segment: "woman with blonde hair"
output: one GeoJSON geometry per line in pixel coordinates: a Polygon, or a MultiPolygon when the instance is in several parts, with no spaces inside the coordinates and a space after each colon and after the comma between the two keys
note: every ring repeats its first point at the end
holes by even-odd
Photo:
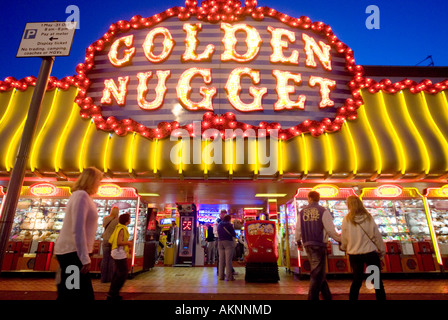
{"type": "Polygon", "coordinates": [[[72,300],[77,299],[90,300],[94,300],[94,293],[89,273],[91,260],[90,255],[93,250],[98,221],[98,215],[97,208],[91,197],[96,193],[103,177],[103,173],[94,167],[85,168],[74,184],[71,195],[66,207],[63,225],[55,245],[55,254],[59,263],[60,267],[57,284],[58,300],[72,300]],[[79,280],[74,283],[69,279],[76,279],[73,273],[79,274],[79,280]],[[68,279],[69,275],[73,277],[68,279]]]}
{"type": "Polygon", "coordinates": [[[381,262],[380,258],[384,256],[385,252],[385,245],[380,232],[373,218],[364,206],[361,200],[356,196],[349,196],[347,199],[347,205],[349,212],[344,218],[342,222],[341,247],[349,256],[350,263],[354,277],[350,289],[349,300],[358,300],[359,292],[363,282],[365,266],[375,266],[374,270],[377,272],[378,277],[374,277],[374,283],[376,298],[378,300],[385,300],[386,296],[380,273],[381,267],[381,262]]]}

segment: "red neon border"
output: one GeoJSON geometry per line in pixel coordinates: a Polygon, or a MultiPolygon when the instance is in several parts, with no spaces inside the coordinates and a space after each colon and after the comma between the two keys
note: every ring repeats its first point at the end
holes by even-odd
{"type": "MultiPolygon", "coordinates": [[[[341,54],[345,53],[346,69],[354,76],[348,85],[352,93],[352,98],[347,99],[343,106],[337,108],[337,114],[335,119],[324,118],[320,121],[305,121],[288,129],[284,129],[277,123],[260,122],[259,126],[253,126],[237,121],[235,115],[229,112],[222,116],[209,112],[204,113],[202,120],[210,122],[206,127],[202,124],[202,130],[213,128],[219,130],[224,137],[224,129],[253,129],[258,136],[258,129],[266,129],[269,136],[269,129],[278,129],[279,139],[286,140],[303,133],[311,133],[314,137],[326,132],[338,132],[346,119],[353,120],[357,118],[357,109],[364,103],[359,91],[366,87],[372,94],[381,90],[392,94],[404,89],[408,89],[413,93],[423,92],[434,94],[448,88],[448,79],[435,84],[426,79],[419,83],[406,79],[399,82],[393,83],[388,79],[384,79],[379,82],[364,77],[363,67],[355,64],[353,50],[339,40],[333,33],[331,27],[321,22],[313,22],[307,17],[294,18],[268,7],[256,7],[257,0],[246,0],[243,8],[239,0],[204,0],[198,8],[196,0],[185,0],[185,7],[174,7],[148,18],[143,18],[139,15],[132,17],[130,21],[121,20],[111,25],[107,33],[88,47],[86,51],[85,62],[80,64],[76,67],[77,75],[66,77],[60,80],[54,77],[50,78],[47,90],[59,89],[66,90],[71,86],[75,86],[79,88],[78,94],[74,101],[81,107],[80,115],[84,118],[92,117],[97,127],[103,131],[114,132],[123,137],[129,132],[136,132],[147,138],[154,139],[165,138],[178,128],[185,129],[193,136],[193,125],[180,126],[177,122],[160,122],[155,129],[146,127],[131,119],[118,120],[114,117],[109,117],[106,121],[101,114],[101,108],[93,104],[92,98],[87,96],[87,91],[90,85],[90,81],[87,75],[94,66],[94,60],[96,53],[102,51],[107,44],[112,43],[116,35],[134,29],[148,28],[176,15],[181,20],[187,20],[193,15],[199,20],[213,23],[222,22],[233,22],[242,20],[246,17],[251,17],[256,20],[263,20],[265,16],[274,18],[291,27],[306,30],[311,30],[326,37],[331,47],[341,54]]],[[[20,80],[10,77],[0,82],[0,92],[15,89],[22,91],[26,90],[29,85],[35,86],[36,77],[30,76],[20,80]]]]}

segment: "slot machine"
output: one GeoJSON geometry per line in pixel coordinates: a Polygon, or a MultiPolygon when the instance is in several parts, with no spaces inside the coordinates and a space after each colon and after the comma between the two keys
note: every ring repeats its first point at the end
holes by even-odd
{"type": "Polygon", "coordinates": [[[180,216],[179,221],[179,229],[178,244],[176,262],[175,266],[179,266],[194,265],[196,237],[197,211],[196,205],[192,203],[185,203],[183,204],[178,204],[178,211],[180,216]]]}

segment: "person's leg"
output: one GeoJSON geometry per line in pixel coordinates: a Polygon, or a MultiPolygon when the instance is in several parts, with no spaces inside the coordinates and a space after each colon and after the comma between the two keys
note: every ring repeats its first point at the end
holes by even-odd
{"type": "Polygon", "coordinates": [[[102,249],[101,271],[101,282],[104,283],[110,282],[113,274],[113,261],[111,257],[111,245],[109,244],[103,244],[102,249]]]}
{"type": "Polygon", "coordinates": [[[360,288],[361,288],[364,276],[364,264],[365,262],[364,255],[349,255],[350,267],[351,265],[353,276],[353,280],[350,288],[349,299],[350,300],[358,300],[359,292],[360,288]]]}
{"type": "Polygon", "coordinates": [[[228,281],[234,280],[233,275],[233,268],[232,263],[234,252],[234,242],[232,241],[222,241],[226,243],[224,243],[225,249],[225,259],[226,273],[226,277],[228,281]]]}
{"type": "Polygon", "coordinates": [[[213,264],[215,263],[216,253],[216,241],[211,241],[213,242],[210,242],[211,247],[211,251],[210,258],[211,259],[210,263],[213,264]]]}
{"type": "Polygon", "coordinates": [[[219,241],[218,244],[218,276],[220,280],[224,280],[224,276],[225,260],[225,252],[224,241],[219,241]]]}
{"type": "Polygon", "coordinates": [[[378,300],[386,300],[386,295],[381,275],[381,261],[377,252],[371,252],[367,254],[366,255],[366,262],[367,266],[368,266],[372,265],[377,267],[379,279],[374,279],[375,292],[377,301],[378,300]]]}
{"type": "Polygon", "coordinates": [[[108,295],[108,298],[116,299],[120,298],[119,294],[121,289],[123,286],[127,278],[128,272],[127,260],[126,258],[124,259],[114,260],[115,266],[115,270],[108,295]]]}
{"type": "Polygon", "coordinates": [[[94,300],[94,296],[93,287],[91,282],[90,273],[81,274],[82,264],[76,252],[72,252],[64,255],[56,255],[60,266],[60,280],[57,285],[58,293],[58,300],[94,300]]]}
{"type": "Polygon", "coordinates": [[[325,257],[322,256],[323,248],[325,249],[325,247],[315,246],[306,246],[305,248],[310,264],[311,268],[310,277],[310,284],[308,296],[308,300],[319,300],[319,293],[321,290],[323,282],[325,278],[325,257]]]}

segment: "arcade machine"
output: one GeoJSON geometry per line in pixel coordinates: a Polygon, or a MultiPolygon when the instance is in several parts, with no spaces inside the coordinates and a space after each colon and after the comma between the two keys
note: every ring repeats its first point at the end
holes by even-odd
{"type": "Polygon", "coordinates": [[[108,183],[100,186],[97,193],[92,197],[97,206],[98,212],[98,227],[96,237],[96,243],[92,260],[91,273],[100,272],[100,265],[102,257],[100,248],[101,248],[100,242],[103,231],[102,222],[103,218],[109,214],[110,210],[113,206],[118,206],[120,215],[127,212],[131,214],[131,223],[127,226],[129,231],[130,237],[133,241],[133,245],[130,249],[129,270],[130,275],[143,270],[143,262],[145,242],[146,227],[147,227],[146,219],[147,205],[141,201],[141,198],[134,188],[126,187],[121,187],[117,185],[108,183]]]}
{"type": "Polygon", "coordinates": [[[271,221],[255,220],[257,221],[250,221],[245,223],[245,235],[248,247],[248,254],[246,257],[246,271],[245,280],[248,282],[275,282],[279,281],[278,267],[277,263],[278,257],[277,239],[276,234],[275,222],[271,221]]]}
{"type": "Polygon", "coordinates": [[[376,188],[364,188],[360,197],[366,208],[373,216],[381,232],[386,245],[385,268],[384,272],[427,272],[436,271],[434,260],[434,248],[431,243],[430,227],[429,217],[426,212],[423,197],[416,188],[403,188],[397,185],[381,185],[376,188]]]}
{"type": "MultiPolygon", "coordinates": [[[[178,211],[180,216],[179,221],[179,225],[178,232],[176,253],[175,258],[175,264],[172,266],[194,266],[196,260],[196,251],[197,243],[196,239],[197,229],[197,212],[196,205],[192,203],[182,203],[177,205],[178,211]]],[[[200,241],[199,244],[200,247],[200,241]]]]}
{"type": "Polygon", "coordinates": [[[279,206],[279,221],[280,243],[279,241],[280,246],[281,266],[285,266],[285,267],[289,268],[288,264],[289,258],[289,248],[287,244],[287,231],[286,210],[286,204],[284,204],[279,206]]]}
{"type": "Polygon", "coordinates": [[[3,270],[49,271],[56,271],[58,267],[58,263],[53,255],[54,244],[62,227],[63,221],[65,214],[65,208],[71,194],[69,187],[58,187],[49,183],[37,183],[30,186],[23,186],[22,188],[15,215],[5,258],[2,267],[3,270]]]}
{"type": "MultiPolygon", "coordinates": [[[[312,188],[299,188],[294,198],[296,216],[308,203],[308,193],[311,191],[317,191],[320,195],[320,200],[319,204],[327,208],[333,216],[333,220],[336,228],[339,232],[341,231],[342,221],[344,217],[348,212],[346,204],[346,197],[353,195],[358,196],[352,188],[342,188],[332,185],[318,185],[312,188]]],[[[330,237],[327,248],[328,250],[328,264],[327,262],[328,273],[348,273],[351,271],[349,265],[348,256],[343,252],[339,250],[339,244],[330,237]]],[[[296,224],[293,225],[292,235],[296,251],[300,253],[298,261],[291,261],[291,265],[299,265],[300,271],[302,273],[310,273],[310,265],[305,250],[298,250],[297,246],[295,243],[295,232],[296,224]]]]}
{"type": "Polygon", "coordinates": [[[448,270],[448,184],[439,188],[427,188],[424,192],[426,207],[432,218],[432,224],[434,233],[433,236],[433,244],[436,249],[436,253],[440,253],[437,257],[437,261],[439,265],[442,265],[444,270],[448,270]]]}

